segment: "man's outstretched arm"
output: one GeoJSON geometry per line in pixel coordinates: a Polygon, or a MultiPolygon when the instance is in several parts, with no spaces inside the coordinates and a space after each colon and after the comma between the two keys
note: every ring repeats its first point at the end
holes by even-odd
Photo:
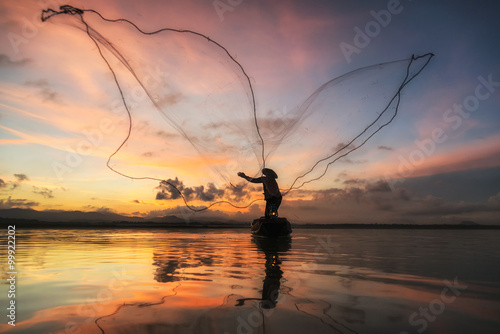
{"type": "Polygon", "coordinates": [[[255,183],[263,183],[262,177],[257,178],[253,178],[246,175],[246,174],[242,172],[238,172],[238,174],[237,175],[245,179],[250,182],[255,183]]]}

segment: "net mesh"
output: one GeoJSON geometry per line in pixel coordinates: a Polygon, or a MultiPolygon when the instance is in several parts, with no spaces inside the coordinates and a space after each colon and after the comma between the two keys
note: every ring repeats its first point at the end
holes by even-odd
{"type": "Polygon", "coordinates": [[[325,177],[330,166],[360,148],[393,121],[398,113],[403,89],[427,67],[433,53],[361,68],[328,81],[311,94],[301,105],[282,114],[265,114],[256,109],[256,101],[252,81],[242,65],[225,47],[203,34],[196,31],[166,28],[150,32],[144,31],[127,19],[107,19],[95,10],[75,8],[66,4],[57,10],[49,9],[42,11],[42,20],[71,25],[83,31],[93,43],[110,73],[120,96],[113,112],[125,115],[128,126],[123,139],[107,161],[107,167],[123,177],[158,181],[156,198],[160,200],[181,199],[190,210],[199,211],[224,203],[240,208],[248,207],[257,200],[252,194],[255,189],[237,176],[236,172],[244,170],[251,176],[258,176],[264,167],[274,167],[278,172],[283,195],[325,177]]]}

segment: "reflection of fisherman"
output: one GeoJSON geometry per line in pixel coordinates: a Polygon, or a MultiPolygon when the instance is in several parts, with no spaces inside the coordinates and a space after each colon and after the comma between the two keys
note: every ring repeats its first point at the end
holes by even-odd
{"type": "Polygon", "coordinates": [[[238,173],[238,176],[244,178],[248,181],[254,183],[262,183],[263,185],[265,199],[266,201],[265,218],[270,218],[270,213],[272,206],[277,217],[277,212],[282,200],[282,196],[278,184],[276,180],[278,177],[276,173],[271,169],[265,167],[262,171],[263,176],[257,178],[253,178],[245,175],[245,173],[241,172],[238,173]]]}
{"type": "Polygon", "coordinates": [[[262,298],[243,298],[237,299],[238,303],[234,306],[243,306],[246,301],[256,300],[260,302],[260,307],[264,309],[270,309],[275,308],[278,302],[278,298],[280,293],[281,279],[283,276],[283,272],[280,267],[282,263],[280,259],[280,255],[288,251],[291,246],[291,239],[283,238],[278,240],[274,239],[254,238],[253,241],[257,245],[258,249],[264,252],[266,261],[265,262],[265,277],[263,281],[262,298]]]}
{"type": "Polygon", "coordinates": [[[262,293],[262,298],[261,307],[267,309],[273,308],[276,306],[278,297],[279,297],[280,283],[283,273],[280,268],[281,261],[279,259],[278,253],[272,253],[266,252],[266,266],[265,264],[266,270],[265,271],[266,275],[264,281],[262,293]]]}
{"type": "Polygon", "coordinates": [[[276,307],[277,302],[279,296],[280,288],[280,281],[282,277],[283,273],[280,268],[281,260],[280,262],[278,253],[266,253],[266,258],[265,271],[266,275],[264,281],[263,280],[262,298],[243,298],[237,299],[238,303],[234,306],[244,306],[245,301],[249,301],[254,300],[260,301],[260,306],[264,309],[271,309],[276,307]]]}

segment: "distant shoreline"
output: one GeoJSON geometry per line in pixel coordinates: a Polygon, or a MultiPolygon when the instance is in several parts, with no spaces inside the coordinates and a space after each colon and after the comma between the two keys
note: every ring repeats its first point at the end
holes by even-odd
{"type": "MultiPolygon", "coordinates": [[[[15,228],[48,229],[58,228],[61,229],[151,229],[182,229],[205,228],[215,229],[234,228],[241,228],[248,229],[250,224],[231,222],[193,222],[179,223],[157,222],[101,221],[86,221],[64,222],[50,222],[31,219],[0,218],[1,225],[19,225],[15,228]]],[[[436,229],[459,230],[500,230],[500,225],[459,224],[440,224],[428,225],[406,224],[292,224],[293,229],[436,229]]]]}

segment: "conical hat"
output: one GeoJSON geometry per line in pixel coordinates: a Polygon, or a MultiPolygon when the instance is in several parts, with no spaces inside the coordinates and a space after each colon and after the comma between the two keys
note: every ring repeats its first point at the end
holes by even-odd
{"type": "Polygon", "coordinates": [[[264,168],[262,171],[263,174],[267,176],[272,177],[277,179],[278,177],[278,176],[274,171],[274,170],[268,168],[264,168]]]}

